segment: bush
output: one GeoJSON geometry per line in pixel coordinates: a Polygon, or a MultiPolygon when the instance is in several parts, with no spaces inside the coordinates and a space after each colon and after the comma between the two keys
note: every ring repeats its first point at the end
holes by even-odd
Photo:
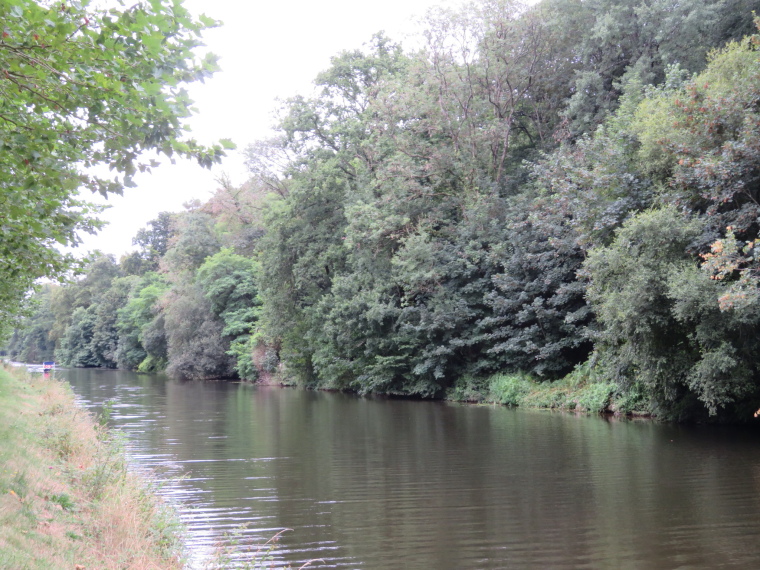
{"type": "Polygon", "coordinates": [[[539,382],[525,372],[495,374],[487,378],[479,378],[467,375],[463,376],[446,392],[447,400],[473,402],[488,402],[507,406],[573,410],[599,414],[609,408],[612,396],[617,386],[612,382],[604,379],[603,372],[592,363],[588,362],[576,367],[574,371],[562,379],[552,382],[539,382]]]}
{"type": "Polygon", "coordinates": [[[616,412],[624,414],[631,414],[642,415],[651,413],[650,405],[651,397],[646,387],[640,383],[636,382],[627,387],[627,389],[615,395],[611,407],[616,412]]]}
{"type": "Polygon", "coordinates": [[[611,382],[600,382],[588,384],[576,392],[573,396],[573,400],[576,405],[575,410],[580,409],[587,412],[594,413],[599,413],[605,411],[608,407],[610,403],[611,397],[615,390],[615,384],[611,382]]]}
{"type": "Polygon", "coordinates": [[[514,374],[495,374],[488,379],[488,400],[491,402],[511,406],[518,406],[522,404],[524,398],[531,390],[534,384],[529,375],[522,373],[514,374]]]}
{"type": "Polygon", "coordinates": [[[446,391],[446,399],[454,401],[473,402],[479,403],[486,400],[486,396],[488,384],[488,380],[483,378],[479,378],[469,375],[464,375],[457,380],[454,385],[446,391]]]}

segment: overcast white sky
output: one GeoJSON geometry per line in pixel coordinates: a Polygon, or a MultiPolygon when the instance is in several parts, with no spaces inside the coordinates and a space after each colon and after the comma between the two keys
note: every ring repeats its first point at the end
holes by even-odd
{"type": "MultiPolygon", "coordinates": [[[[209,49],[220,56],[222,70],[204,84],[191,85],[190,92],[200,112],[191,119],[192,136],[207,144],[222,138],[231,138],[241,150],[248,144],[268,135],[277,98],[287,98],[297,93],[310,94],[313,77],[329,66],[330,58],[342,50],[358,48],[370,39],[373,33],[383,30],[393,39],[410,47],[412,34],[421,28],[415,22],[433,5],[459,5],[455,0],[385,0],[381,2],[362,2],[355,0],[283,0],[279,2],[234,0],[185,0],[185,5],[196,15],[202,13],[224,22],[221,28],[207,31],[204,39],[209,49]]],[[[132,249],[131,240],[136,231],[162,211],[180,211],[184,202],[197,198],[205,202],[217,186],[214,179],[226,172],[236,185],[246,180],[242,159],[234,153],[209,172],[188,161],[172,165],[166,162],[148,175],[140,175],[137,188],[126,189],[123,197],[113,196],[106,203],[114,206],[100,216],[110,224],[96,236],[87,236],[81,251],[96,249],[119,256],[132,249]]]]}

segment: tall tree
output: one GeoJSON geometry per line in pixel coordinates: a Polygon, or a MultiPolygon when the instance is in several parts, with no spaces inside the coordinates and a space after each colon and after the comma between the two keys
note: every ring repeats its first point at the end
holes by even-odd
{"type": "Polygon", "coordinates": [[[124,186],[132,186],[134,173],[148,169],[156,162],[140,159],[148,151],[196,158],[205,167],[222,158],[227,141],[207,148],[186,137],[183,124],[193,108],[183,85],[208,77],[217,67],[214,55],[198,58],[195,54],[203,30],[218,23],[202,15],[196,22],[178,0],[141,1],[126,8],[101,8],[89,0],[56,3],[24,0],[7,0],[0,4],[0,182],[0,313],[3,326],[35,278],[59,276],[74,259],[57,251],[56,244],[77,245],[80,231],[92,231],[98,226],[92,216],[97,210],[74,197],[82,187],[103,194],[120,192],[124,186]],[[98,174],[94,166],[107,166],[114,176],[98,174]]]}
{"type": "Polygon", "coordinates": [[[173,221],[173,215],[169,212],[160,212],[158,217],[148,222],[147,226],[138,230],[132,241],[133,245],[138,246],[139,249],[137,253],[140,259],[145,261],[148,270],[157,270],[159,259],[165,255],[168,249],[174,232],[173,221]]]}
{"type": "Polygon", "coordinates": [[[627,0],[593,0],[558,3],[562,10],[572,10],[584,15],[586,28],[579,39],[576,56],[582,63],[573,79],[565,113],[570,133],[574,136],[594,130],[617,105],[626,83],[632,80],[645,84],[659,84],[664,80],[668,67],[676,64],[690,73],[699,72],[705,67],[709,50],[721,46],[727,41],[739,39],[752,31],[750,14],[760,6],[757,0],[718,1],[714,0],[694,0],[687,2],[676,0],[655,0],[644,2],[631,2],[627,0]]]}

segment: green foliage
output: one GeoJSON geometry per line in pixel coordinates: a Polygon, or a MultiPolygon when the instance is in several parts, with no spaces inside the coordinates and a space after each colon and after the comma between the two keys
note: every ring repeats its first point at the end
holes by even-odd
{"type": "Polygon", "coordinates": [[[478,403],[482,402],[487,398],[485,393],[487,386],[483,378],[476,378],[470,375],[466,375],[457,379],[450,388],[446,390],[445,398],[448,400],[465,402],[478,403]]]}
{"type": "Polygon", "coordinates": [[[577,232],[568,224],[569,216],[544,198],[523,199],[514,199],[500,241],[493,246],[490,254],[499,269],[492,278],[493,290],[486,289],[485,297],[492,312],[479,324],[487,333],[487,353],[497,356],[501,369],[520,370],[545,378],[557,378],[568,372],[588,355],[591,345],[587,335],[587,328],[594,318],[584,299],[584,285],[576,279],[585,255],[577,232]]]}
{"type": "Polygon", "coordinates": [[[433,10],[426,21],[425,45],[413,55],[379,34],[364,49],[340,53],[316,80],[315,96],[290,98],[282,105],[275,137],[249,147],[245,157],[253,178],[238,189],[225,180],[207,204],[192,203],[180,214],[162,214],[134,238],[139,250],[121,260],[96,259],[83,280],[50,293],[47,335],[69,361],[89,365],[158,369],[189,378],[295,378],[303,386],[592,411],[651,412],[680,419],[730,418],[760,404],[756,339],[760,338],[760,268],[755,252],[760,244],[760,142],[758,36],[741,40],[754,0],[628,3],[615,0],[556,0],[528,8],[506,0],[487,0],[453,11],[433,10]]]}
{"type": "Polygon", "coordinates": [[[158,303],[169,287],[165,280],[155,273],[147,273],[133,288],[128,301],[118,312],[118,345],[116,357],[119,368],[138,369],[145,372],[162,369],[167,356],[165,339],[163,339],[163,320],[158,303]]]}
{"type": "Polygon", "coordinates": [[[646,211],[624,225],[610,247],[593,250],[585,264],[591,278],[587,294],[602,326],[597,342],[603,349],[614,354],[614,378],[634,378],[658,392],[660,401],[675,400],[679,395],[677,388],[682,382],[684,366],[689,361],[689,355],[674,350],[674,338],[683,345],[687,332],[671,315],[671,300],[668,295],[668,278],[673,272],[685,269],[690,263],[686,249],[698,236],[702,228],[696,220],[689,220],[672,209],[646,211]]]}
{"type": "Polygon", "coordinates": [[[69,495],[65,493],[60,494],[54,494],[50,496],[50,501],[55,504],[60,506],[62,509],[70,511],[75,509],[75,504],[69,495]]]}
{"type": "Polygon", "coordinates": [[[591,383],[579,386],[565,380],[560,380],[553,382],[547,382],[538,384],[520,400],[520,405],[527,407],[540,408],[571,410],[589,413],[599,413],[607,410],[616,387],[614,383],[591,383]]]}
{"type": "Polygon", "coordinates": [[[114,279],[112,286],[100,298],[95,311],[96,323],[93,332],[93,349],[100,356],[102,367],[116,368],[118,359],[119,329],[118,317],[119,312],[128,301],[131,291],[139,280],[136,276],[114,279]]]}
{"type": "Polygon", "coordinates": [[[647,387],[638,382],[634,382],[626,387],[623,392],[617,386],[614,394],[611,409],[617,413],[636,415],[648,415],[653,412],[652,403],[652,397],[647,387]]]}
{"type": "Polygon", "coordinates": [[[640,215],[628,228],[620,231],[613,246],[590,253],[589,262],[592,279],[588,293],[603,325],[600,336],[612,374],[626,385],[641,384],[661,414],[692,415],[700,413],[695,395],[710,415],[735,413],[735,403],[757,401],[757,371],[754,360],[757,314],[754,245],[759,233],[757,195],[759,189],[757,127],[760,122],[754,102],[758,95],[756,36],[712,53],[708,69],[682,86],[649,92],[632,115],[629,132],[640,141],[636,159],[659,183],[660,200],[676,203],[692,212],[692,221],[668,209],[640,215]]]}
{"type": "Polygon", "coordinates": [[[719,2],[712,0],[681,2],[673,0],[656,0],[652,2],[640,3],[615,0],[599,0],[592,2],[567,2],[565,10],[573,12],[572,21],[580,21],[583,25],[574,55],[584,63],[573,79],[573,89],[565,112],[572,135],[593,131],[616,107],[627,82],[633,81],[645,85],[663,83],[669,65],[678,64],[690,73],[701,71],[705,67],[707,51],[732,39],[738,39],[753,30],[747,27],[749,13],[758,7],[756,2],[719,2]]]}
{"type": "MultiPolygon", "coordinates": [[[[548,112],[543,94],[550,87],[546,56],[558,41],[533,12],[522,17],[515,4],[493,1],[452,14],[440,12],[429,21],[427,54],[406,61],[377,41],[363,54],[344,54],[317,80],[324,89],[320,102],[292,101],[281,127],[288,149],[297,154],[284,203],[270,209],[266,235],[261,243],[265,325],[287,365],[304,383],[336,388],[430,396],[440,394],[457,377],[525,365],[555,375],[585,356],[584,340],[569,339],[585,324],[583,315],[548,340],[534,323],[518,322],[512,327],[526,336],[514,352],[498,339],[510,335],[503,321],[493,320],[493,277],[505,270],[498,243],[509,239],[506,193],[520,181],[525,149],[536,145],[559,119],[557,102],[548,112]],[[333,111],[339,108],[363,129],[334,131],[333,111]],[[473,54],[456,51],[458,33],[473,37],[473,54]],[[383,71],[366,80],[366,67],[383,71]],[[517,85],[518,97],[510,95],[509,84],[517,85]],[[541,112],[529,102],[541,99],[541,112]],[[347,109],[346,100],[363,102],[347,109]]],[[[583,305],[581,288],[562,290],[559,278],[520,303],[515,314],[545,294],[547,303],[567,303],[556,310],[558,320],[583,305]],[[563,300],[551,299],[558,287],[563,300]]],[[[571,277],[581,257],[580,252],[556,273],[571,277]]],[[[536,279],[544,267],[526,278],[536,279]]],[[[509,245],[519,248],[517,237],[509,245]]]]}
{"type": "Polygon", "coordinates": [[[173,287],[162,299],[168,365],[166,369],[168,374],[184,378],[195,379],[229,378],[234,376],[234,362],[229,355],[230,345],[229,338],[223,334],[224,324],[211,310],[211,305],[202,292],[194,283],[173,287]]]}
{"type": "Polygon", "coordinates": [[[0,206],[3,234],[0,250],[0,303],[4,325],[36,277],[58,277],[73,264],[73,256],[60,253],[56,245],[77,245],[80,231],[92,232],[99,224],[91,217],[99,210],[74,197],[81,187],[106,195],[131,185],[136,172],[149,170],[156,162],[140,160],[147,151],[193,157],[206,167],[222,158],[227,141],[208,148],[185,136],[183,122],[193,111],[184,84],[206,78],[217,68],[214,56],[195,57],[202,30],[217,23],[205,17],[196,22],[177,0],[139,2],[128,8],[101,8],[88,0],[79,0],[62,4],[16,0],[0,4],[0,21],[4,22],[0,44],[0,206]],[[113,176],[96,175],[94,166],[108,166],[113,176]]]}
{"type": "Polygon", "coordinates": [[[97,366],[113,368],[117,366],[118,328],[118,312],[127,301],[131,290],[136,281],[137,277],[122,277],[120,269],[111,256],[101,256],[93,261],[88,267],[88,273],[84,279],[70,285],[67,295],[62,295],[60,299],[67,302],[63,310],[68,306],[71,313],[63,312],[60,327],[62,331],[55,354],[58,361],[65,366],[77,366],[86,367],[97,366]]]}
{"type": "Polygon", "coordinates": [[[240,335],[231,341],[228,354],[234,358],[235,362],[235,371],[239,377],[246,380],[255,381],[259,379],[262,372],[274,372],[271,366],[265,366],[260,369],[253,357],[254,350],[256,349],[257,343],[253,335],[240,335]]]}
{"type": "Polygon", "coordinates": [[[616,385],[611,382],[601,382],[599,383],[592,383],[588,384],[578,392],[574,399],[575,406],[574,409],[594,413],[598,413],[608,410],[612,395],[616,389],[616,385]]]}
{"type": "Polygon", "coordinates": [[[222,249],[219,253],[207,258],[196,274],[196,282],[211,305],[211,311],[222,320],[225,326],[221,334],[231,339],[230,356],[234,356],[237,363],[236,369],[241,378],[254,379],[256,374],[252,359],[253,344],[251,334],[259,319],[260,305],[256,283],[256,279],[259,271],[258,264],[253,260],[233,253],[231,249],[222,249]]]}
{"type": "Polygon", "coordinates": [[[164,269],[175,275],[188,271],[192,272],[198,269],[208,257],[219,251],[221,245],[214,229],[214,221],[212,217],[204,212],[191,209],[173,218],[172,225],[173,236],[163,259],[164,269]]]}
{"type": "Polygon", "coordinates": [[[532,385],[530,377],[521,373],[515,374],[495,374],[488,379],[488,400],[502,405],[513,406],[519,406],[531,389],[532,385]]]}
{"type": "MultiPolygon", "coordinates": [[[[647,338],[670,309],[676,290],[666,282],[703,248],[713,226],[698,219],[681,234],[657,237],[648,229],[637,238],[646,252],[627,265],[622,249],[616,253],[620,276],[604,292],[606,305],[589,292],[597,311],[627,311],[620,319],[595,315],[587,303],[586,281],[577,279],[585,258],[596,259],[628,219],[687,188],[677,177],[681,147],[665,139],[683,139],[669,127],[681,111],[676,101],[687,87],[689,73],[704,68],[706,50],[735,34],[738,28],[723,21],[728,6],[709,1],[686,6],[666,1],[644,6],[605,2],[555,2],[524,11],[506,0],[471,5],[457,12],[437,11],[429,17],[424,51],[405,58],[375,42],[365,53],[342,54],[317,81],[323,92],[314,100],[292,99],[284,109],[278,143],[248,149],[252,173],[282,198],[268,202],[265,237],[259,242],[262,264],[263,334],[279,352],[288,370],[306,385],[361,391],[481,399],[482,393],[466,378],[482,378],[502,370],[522,371],[556,380],[587,359],[594,345],[622,343],[640,348],[640,339],[664,350],[689,329],[675,320],[659,342],[647,338]],[[276,153],[286,161],[278,177],[270,166],[276,153]],[[584,133],[609,116],[602,129],[584,133]]],[[[730,350],[704,347],[708,356],[688,385],[705,387],[732,365],[730,350]]],[[[582,409],[602,409],[609,403],[610,384],[598,379],[570,392],[582,409]]],[[[645,384],[664,402],[663,376],[645,384]]],[[[567,396],[565,388],[551,389],[560,400],[567,396]]],[[[694,203],[696,214],[712,213],[694,203]]],[[[710,402],[731,397],[715,393],[710,402]]],[[[720,56],[712,56],[710,74],[720,56]]]]}
{"type": "Polygon", "coordinates": [[[51,300],[55,289],[55,285],[44,285],[29,300],[29,314],[21,319],[8,342],[6,350],[12,360],[23,362],[38,363],[46,361],[52,361],[54,357],[55,342],[51,337],[51,331],[55,321],[51,308],[51,300]]]}
{"type": "Polygon", "coordinates": [[[306,378],[310,375],[310,350],[303,345],[303,335],[308,317],[304,308],[314,305],[330,286],[332,279],[343,267],[346,255],[341,237],[346,222],[341,204],[341,200],[347,181],[344,174],[336,171],[336,165],[331,161],[323,168],[315,168],[308,171],[302,184],[294,185],[286,200],[272,203],[267,218],[268,231],[259,244],[264,253],[261,260],[261,294],[270,301],[263,315],[272,336],[278,338],[284,352],[292,355],[290,362],[292,372],[306,378]]]}
{"type": "Polygon", "coordinates": [[[591,280],[587,293],[602,326],[598,333],[598,346],[604,357],[607,370],[624,387],[637,382],[647,388],[656,409],[663,414],[674,412],[693,395],[697,396],[711,415],[752,391],[755,364],[752,355],[756,349],[753,332],[759,323],[757,310],[724,313],[717,302],[723,287],[697,268],[694,257],[686,250],[702,232],[703,223],[683,216],[671,208],[642,213],[624,225],[611,245],[591,252],[586,265],[591,280]]]}
{"type": "Polygon", "coordinates": [[[578,367],[564,379],[552,382],[538,382],[526,373],[499,373],[486,377],[477,378],[465,376],[457,380],[453,387],[447,393],[447,399],[461,401],[494,403],[507,406],[572,410],[590,413],[602,413],[610,407],[612,396],[616,390],[616,385],[589,373],[588,365],[578,367]]]}
{"type": "Polygon", "coordinates": [[[78,307],[71,316],[71,323],[67,328],[65,336],[61,339],[60,346],[55,353],[56,358],[63,366],[82,367],[97,367],[101,362],[92,346],[93,332],[96,322],[95,310],[78,307]]]}
{"type": "Polygon", "coordinates": [[[159,260],[165,255],[170,245],[170,241],[174,233],[172,220],[173,216],[170,212],[161,212],[157,218],[148,222],[148,226],[139,230],[131,242],[141,249],[121,261],[122,268],[126,274],[141,275],[147,271],[155,271],[158,267],[159,260]],[[130,267],[124,266],[131,261],[130,267]]]}

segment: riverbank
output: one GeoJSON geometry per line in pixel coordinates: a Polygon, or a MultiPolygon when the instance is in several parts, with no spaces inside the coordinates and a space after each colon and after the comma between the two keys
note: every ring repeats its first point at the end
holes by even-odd
{"type": "Polygon", "coordinates": [[[95,422],[90,414],[78,406],[68,385],[40,374],[29,375],[25,370],[0,368],[0,567],[39,569],[61,568],[96,569],[169,569],[182,567],[180,526],[173,514],[153,493],[148,482],[128,472],[118,437],[95,422]]]}
{"type": "MultiPolygon", "coordinates": [[[[592,414],[612,414],[625,416],[653,418],[647,398],[633,388],[622,394],[618,386],[601,375],[587,362],[560,379],[554,381],[538,380],[527,373],[498,373],[485,377],[462,376],[441,397],[447,401],[478,404],[491,404],[530,409],[547,409],[592,414]]],[[[298,383],[289,379],[286,372],[278,372],[254,383],[260,385],[296,387],[298,383]]]]}
{"type": "Polygon", "coordinates": [[[446,394],[446,400],[475,403],[486,403],[533,409],[552,409],[588,413],[612,413],[620,415],[650,416],[645,399],[639,394],[632,391],[624,395],[619,394],[616,384],[599,377],[587,364],[578,368],[563,378],[552,382],[536,380],[529,375],[521,373],[497,374],[484,378],[462,377],[446,394]]]}

